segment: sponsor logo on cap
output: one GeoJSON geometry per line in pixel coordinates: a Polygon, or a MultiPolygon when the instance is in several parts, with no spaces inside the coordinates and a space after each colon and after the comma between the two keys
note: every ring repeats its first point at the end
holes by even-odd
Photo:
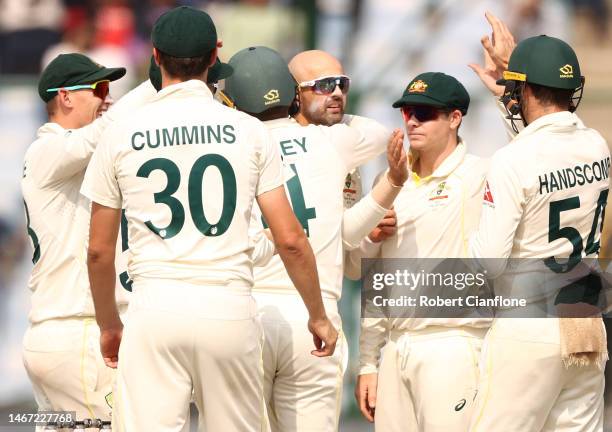
{"type": "Polygon", "coordinates": [[[272,89],[267,93],[263,96],[266,101],[263,105],[269,105],[280,101],[280,97],[279,92],[277,89],[272,89]]]}
{"type": "Polygon", "coordinates": [[[410,93],[424,93],[429,85],[425,83],[425,82],[421,80],[418,80],[414,82],[409,86],[408,91],[410,93]]]}
{"type": "Polygon", "coordinates": [[[569,64],[567,64],[560,68],[559,69],[561,73],[560,78],[572,78],[574,77],[573,72],[573,66],[569,64]]]}

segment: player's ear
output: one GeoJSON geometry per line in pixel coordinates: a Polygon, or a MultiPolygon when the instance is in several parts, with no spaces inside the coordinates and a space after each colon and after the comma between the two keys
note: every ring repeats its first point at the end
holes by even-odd
{"type": "Polygon", "coordinates": [[[66,109],[70,109],[74,107],[74,101],[71,96],[70,92],[66,90],[59,90],[57,95],[56,98],[55,97],[57,105],[61,112],[62,111],[66,109]]]}
{"type": "Polygon", "coordinates": [[[451,129],[456,130],[460,127],[462,120],[463,115],[460,111],[455,109],[455,110],[451,111],[449,115],[451,129]]]}
{"type": "Polygon", "coordinates": [[[218,47],[215,47],[212,52],[210,58],[209,64],[208,66],[209,68],[213,66],[216,63],[218,55],[218,47]]]}

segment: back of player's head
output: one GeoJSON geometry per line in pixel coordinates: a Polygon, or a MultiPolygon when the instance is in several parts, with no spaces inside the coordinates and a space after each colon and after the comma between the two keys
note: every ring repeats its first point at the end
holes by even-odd
{"type": "Polygon", "coordinates": [[[160,16],[153,27],[151,38],[153,45],[159,54],[160,65],[170,76],[183,79],[193,78],[202,75],[210,64],[212,55],[216,52],[217,42],[217,35],[216,28],[211,18],[206,12],[186,6],[182,6],[173,9],[160,16]]]}
{"type": "MultiPolygon", "coordinates": [[[[207,78],[207,84],[216,84],[219,80],[224,79],[231,75],[233,71],[233,68],[227,64],[222,62],[217,58],[215,64],[209,68],[207,78]]],[[[156,64],[154,56],[151,56],[149,70],[149,78],[152,84],[157,91],[160,91],[162,87],[161,71],[158,65],[156,64]]]]}
{"type": "Polygon", "coordinates": [[[267,47],[260,46],[246,48],[235,54],[228,63],[233,69],[233,74],[226,79],[224,92],[233,102],[238,110],[254,114],[258,114],[280,107],[289,108],[294,100],[296,93],[296,83],[290,72],[286,62],[279,53],[267,47]]]}

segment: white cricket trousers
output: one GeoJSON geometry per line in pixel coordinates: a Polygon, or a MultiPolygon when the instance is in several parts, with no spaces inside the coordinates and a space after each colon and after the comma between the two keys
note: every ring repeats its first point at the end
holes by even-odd
{"type": "Polygon", "coordinates": [[[494,322],[484,344],[481,365],[481,380],[469,432],[506,432],[510,431],[533,432],[603,432],[603,414],[604,372],[593,365],[586,367],[571,366],[565,368],[561,357],[558,318],[497,318],[494,322]]]}
{"type": "Polygon", "coordinates": [[[40,411],[74,411],[78,420],[89,418],[98,418],[108,422],[111,418],[113,376],[115,371],[105,366],[100,351],[99,339],[100,333],[94,318],[54,319],[31,325],[25,333],[23,341],[23,359],[25,368],[31,381],[35,399],[40,411]]]}
{"type": "Polygon", "coordinates": [[[341,406],[342,386],[343,376],[348,358],[347,346],[341,331],[341,320],[337,310],[337,302],[333,299],[323,299],[327,315],[339,332],[339,337],[334,354],[329,357],[320,358],[312,355],[311,351],[315,349],[312,335],[307,328],[308,312],[299,294],[273,294],[254,292],[265,333],[264,357],[265,385],[265,395],[272,432],[337,432],[341,406]]]}
{"type": "Polygon", "coordinates": [[[162,432],[181,431],[189,419],[189,406],[192,395],[200,416],[199,424],[208,432],[264,432],[269,430],[263,394],[263,374],[262,359],[263,331],[258,319],[256,305],[248,287],[231,290],[225,286],[199,286],[172,281],[162,285],[157,282],[135,283],[119,353],[119,360],[113,419],[113,430],[119,432],[138,432],[151,431],[162,432]]]}
{"type": "Polygon", "coordinates": [[[382,360],[378,375],[377,399],[375,414],[375,432],[467,432],[471,413],[478,383],[479,372],[478,363],[482,343],[487,329],[464,327],[456,328],[433,326],[422,330],[392,332],[383,352],[382,360]]]}

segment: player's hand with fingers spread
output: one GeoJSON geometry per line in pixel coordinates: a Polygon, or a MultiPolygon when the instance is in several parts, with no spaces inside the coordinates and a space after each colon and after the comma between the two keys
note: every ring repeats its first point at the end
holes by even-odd
{"type": "Polygon", "coordinates": [[[397,216],[395,211],[392,206],[386,213],[383,219],[378,223],[377,227],[372,230],[368,236],[371,241],[375,243],[383,241],[392,236],[396,233],[397,229],[397,216]]]}
{"type": "Polygon", "coordinates": [[[101,353],[106,366],[113,368],[117,368],[118,362],[118,354],[122,336],[123,326],[120,320],[119,322],[105,328],[101,328],[100,337],[100,343],[101,353]]]}
{"type": "Polygon", "coordinates": [[[360,410],[363,416],[370,422],[374,422],[375,409],[376,405],[377,379],[377,373],[371,373],[369,374],[363,374],[358,376],[355,391],[355,396],[360,410]]]}
{"type": "Polygon", "coordinates": [[[408,178],[407,156],[403,145],[404,133],[400,129],[395,129],[390,137],[387,148],[387,158],[389,169],[388,174],[390,182],[395,186],[402,186],[408,178]]]}
{"type": "Polygon", "coordinates": [[[484,67],[474,63],[468,65],[479,77],[488,89],[496,96],[501,96],[503,92],[504,88],[496,84],[496,81],[502,78],[502,74],[507,69],[510,56],[516,45],[515,39],[504,22],[488,11],[485,15],[492,29],[492,34],[490,38],[486,35],[481,38],[481,42],[484,52],[484,67]]]}
{"type": "Polygon", "coordinates": [[[313,336],[313,341],[316,348],[315,350],[311,351],[311,354],[318,357],[322,357],[331,356],[334,352],[338,337],[338,333],[329,319],[326,316],[321,319],[309,319],[308,324],[308,328],[313,336]]]}

